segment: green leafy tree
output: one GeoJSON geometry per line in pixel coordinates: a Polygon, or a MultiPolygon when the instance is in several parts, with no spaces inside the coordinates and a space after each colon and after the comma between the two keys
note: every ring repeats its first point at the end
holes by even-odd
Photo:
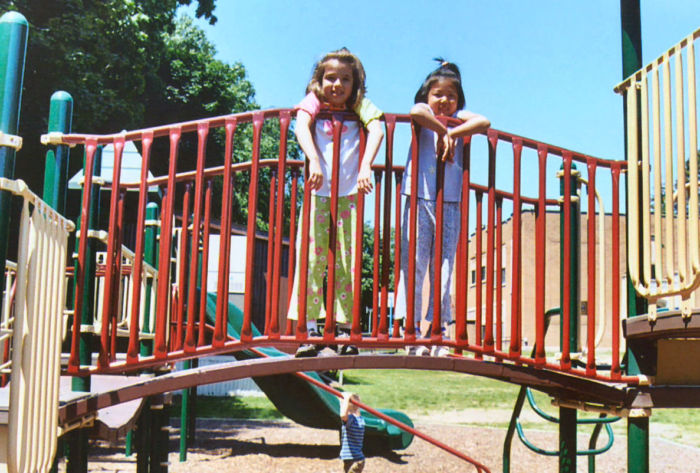
{"type": "MultiPolygon", "coordinates": [[[[54,0],[50,2],[35,0],[0,0],[0,11],[17,10],[27,18],[30,26],[19,133],[24,139],[24,147],[17,156],[15,176],[26,180],[32,189],[40,191],[43,178],[43,159],[46,149],[40,145],[39,136],[46,132],[50,96],[56,90],[67,90],[74,98],[73,130],[77,132],[108,133],[256,109],[253,85],[247,80],[244,66],[240,63],[228,64],[215,59],[215,48],[188,17],[177,18],[177,6],[191,4],[194,0],[105,0],[98,2],[85,2],[81,0],[54,0]]],[[[237,180],[234,202],[234,223],[245,223],[247,214],[247,177],[237,180]]],[[[261,157],[278,156],[279,132],[274,123],[267,123],[261,148],[261,157]]],[[[207,166],[223,164],[223,133],[215,130],[208,143],[207,166]]],[[[237,135],[237,146],[244,150],[235,154],[237,162],[249,159],[252,134],[251,126],[241,126],[237,135]]],[[[178,170],[194,169],[196,143],[187,137],[182,144],[178,170]]],[[[259,227],[263,229],[268,204],[269,172],[263,171],[260,184],[259,227]]],[[[216,23],[214,14],[215,0],[197,0],[196,15],[216,23]]],[[[168,159],[162,159],[163,150],[155,146],[151,172],[159,176],[166,172],[168,159]]],[[[73,151],[69,173],[74,174],[83,165],[79,153],[73,151]]],[[[289,141],[290,158],[298,156],[294,141],[289,141]]],[[[77,212],[69,208],[69,217],[77,212]]]]}
{"type": "MultiPolygon", "coordinates": [[[[15,175],[26,180],[36,191],[41,187],[43,167],[36,164],[45,152],[39,141],[40,134],[46,133],[50,95],[56,90],[67,90],[74,98],[73,129],[80,132],[103,133],[142,126],[144,122],[144,96],[153,89],[152,84],[157,81],[159,65],[163,56],[166,34],[173,31],[177,6],[190,4],[192,0],[105,0],[97,2],[85,2],[81,0],[0,0],[0,11],[17,10],[26,17],[30,25],[19,132],[24,138],[24,147],[17,159],[15,175]]],[[[197,14],[216,22],[213,14],[214,0],[203,1],[198,6],[197,14]]],[[[74,159],[71,168],[72,173],[80,166],[80,159],[74,159]]]]}

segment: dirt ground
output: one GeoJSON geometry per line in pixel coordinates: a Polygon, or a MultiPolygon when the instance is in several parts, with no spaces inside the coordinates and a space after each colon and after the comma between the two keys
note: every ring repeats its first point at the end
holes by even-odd
{"type": "MultiPolygon", "coordinates": [[[[337,432],[308,428],[286,421],[266,421],[201,419],[197,421],[197,437],[184,462],[179,462],[178,445],[178,432],[171,427],[170,463],[169,471],[175,473],[195,472],[212,473],[235,472],[255,473],[281,472],[320,473],[342,471],[341,461],[337,459],[339,449],[337,432]]],[[[497,429],[438,424],[418,420],[415,425],[419,430],[479,461],[494,473],[502,471],[502,457],[505,429],[497,429]]],[[[420,472],[468,472],[477,470],[458,458],[417,438],[406,450],[367,458],[365,469],[367,473],[420,472]]],[[[700,473],[700,448],[683,445],[651,437],[650,471],[669,473],[700,473]]],[[[96,472],[136,472],[135,457],[125,458],[122,447],[111,447],[101,444],[93,447],[89,470],[96,472]]],[[[558,472],[557,458],[537,455],[526,449],[516,437],[512,444],[511,473],[558,472]]],[[[600,473],[622,473],[626,471],[626,438],[616,437],[612,449],[596,458],[596,471],[600,473]]],[[[552,449],[556,448],[557,436],[556,432],[529,431],[525,434],[533,442],[545,448],[552,449]]],[[[587,458],[578,457],[577,472],[588,472],[587,458]]],[[[583,435],[578,438],[579,450],[588,444],[588,439],[583,435]]],[[[607,441],[603,433],[598,443],[607,441]]]]}

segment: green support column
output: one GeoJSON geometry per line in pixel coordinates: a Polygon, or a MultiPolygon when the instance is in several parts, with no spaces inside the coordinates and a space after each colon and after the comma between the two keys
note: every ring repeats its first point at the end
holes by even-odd
{"type": "MultiPolygon", "coordinates": [[[[564,341],[568,339],[570,352],[579,352],[580,312],[579,267],[580,233],[580,204],[577,193],[578,185],[578,172],[574,163],[571,164],[570,188],[571,202],[569,208],[571,217],[569,229],[564,226],[563,207],[560,216],[560,234],[562,243],[567,236],[566,231],[571,244],[569,254],[564,254],[564,245],[560,244],[560,261],[568,260],[570,264],[569,280],[565,282],[563,267],[560,272],[560,340],[560,347],[563,352],[564,341]],[[565,286],[569,287],[568,297],[569,295],[568,307],[570,316],[568,333],[564,333],[563,320],[565,310],[564,291],[565,286]]],[[[559,407],[559,473],[575,473],[577,461],[577,409],[559,407]]],[[[562,164],[561,172],[560,193],[562,200],[565,194],[565,183],[562,164]]]]}
{"type": "Polygon", "coordinates": [[[169,434],[168,429],[168,411],[162,403],[152,408],[153,423],[152,432],[152,452],[150,460],[150,473],[167,473],[168,469],[169,434]]]}
{"type": "MultiPolygon", "coordinates": [[[[6,12],[0,19],[0,133],[17,136],[19,125],[20,107],[28,31],[28,24],[24,16],[17,12],[6,12]]],[[[10,216],[11,195],[6,192],[0,192],[0,269],[0,287],[4,287],[4,271],[8,247],[8,236],[10,216]]],[[[0,145],[0,177],[14,179],[14,174],[16,150],[13,146],[0,145]]]]}
{"type": "MultiPolygon", "coordinates": [[[[191,413],[189,399],[190,401],[191,388],[182,389],[181,400],[180,427],[179,452],[179,462],[185,462],[187,458],[188,436],[188,430],[189,420],[191,413]]],[[[186,360],[183,364],[183,370],[187,370],[191,368],[191,360],[186,360]]]]}
{"type": "MultiPolygon", "coordinates": [[[[65,206],[68,176],[69,154],[70,148],[66,145],[60,145],[48,150],[46,156],[44,182],[42,199],[61,214],[65,214],[65,206]]],[[[71,133],[73,100],[70,94],[64,91],[57,91],[51,96],[50,103],[48,132],[71,133]]]]}
{"type": "MultiPolygon", "coordinates": [[[[48,150],[46,154],[44,183],[42,199],[49,205],[58,212],[65,215],[65,205],[67,185],[67,176],[69,161],[69,147],[65,145],[60,145],[53,149],[48,150]]],[[[72,120],[73,99],[67,92],[57,91],[52,96],[50,102],[48,132],[70,133],[72,120]]],[[[58,460],[60,455],[56,454],[56,464],[51,468],[54,472],[58,471],[58,460]]],[[[71,304],[70,297],[66,304],[71,304]]],[[[60,447],[57,452],[62,452],[60,447]]]]}
{"type": "MultiPolygon", "coordinates": [[[[169,421],[166,408],[162,404],[162,400],[156,402],[156,398],[147,398],[138,421],[135,435],[137,458],[137,473],[167,472],[168,436],[167,426],[169,421]]],[[[157,203],[151,202],[146,205],[146,219],[144,253],[144,261],[158,270],[158,247],[157,243],[159,232],[159,209],[157,203]]],[[[150,309],[154,306],[156,301],[151,298],[151,292],[153,285],[153,281],[147,279],[146,284],[144,308],[145,312],[142,330],[147,333],[152,333],[149,327],[152,322],[150,318],[150,309]]],[[[153,355],[153,340],[142,340],[140,346],[140,356],[149,356],[153,355]]]]}
{"type": "Polygon", "coordinates": [[[137,428],[134,434],[136,445],[137,456],[136,460],[137,466],[137,473],[148,473],[150,465],[150,450],[153,443],[153,434],[151,430],[153,424],[150,398],[146,398],[137,423],[137,428]]]}
{"type": "MultiPolygon", "coordinates": [[[[94,319],[94,297],[97,247],[94,239],[88,239],[86,255],[83,271],[85,272],[84,285],[82,293],[82,313],[75,316],[81,316],[81,325],[92,326],[94,319]]],[[[83,188],[82,192],[89,192],[90,210],[88,221],[88,229],[94,230],[99,228],[100,198],[100,184],[93,184],[90,189],[83,188]]],[[[90,365],[92,361],[91,333],[80,333],[79,357],[81,365],[90,365]]],[[[86,392],[90,390],[90,377],[82,378],[74,377],[72,381],[72,390],[77,391],[82,391],[86,392]]],[[[98,147],[94,155],[93,176],[100,176],[101,170],[102,148],[98,147]]],[[[87,238],[87,231],[83,231],[80,227],[81,221],[77,219],[77,229],[80,233],[80,238],[87,238]]],[[[76,239],[76,256],[79,242],[76,239]]],[[[76,258],[76,268],[78,263],[76,258]]]]}
{"type": "MultiPolygon", "coordinates": [[[[81,325],[92,326],[94,318],[94,294],[95,288],[96,254],[97,248],[94,239],[88,239],[86,256],[84,266],[85,276],[82,297],[82,313],[73,315],[81,318],[81,325]]],[[[68,449],[66,469],[68,473],[82,473],[87,472],[88,464],[88,435],[84,429],[78,429],[68,434],[68,449]]],[[[83,188],[82,192],[89,192],[91,205],[88,222],[88,229],[95,229],[99,228],[100,187],[97,183],[89,189],[83,188]]],[[[79,344],[79,359],[81,365],[90,365],[92,361],[91,333],[81,333],[79,344]]],[[[72,377],[72,391],[89,392],[91,383],[89,377],[72,377]]],[[[98,147],[94,157],[93,176],[99,176],[101,172],[102,147],[98,147]]],[[[77,229],[80,233],[80,238],[87,238],[87,231],[82,231],[79,218],[76,222],[77,229]]],[[[76,255],[78,250],[78,240],[76,240],[76,255]]],[[[75,265],[78,265],[76,257],[75,265]]]]}
{"type": "MultiPolygon", "coordinates": [[[[159,209],[157,203],[149,202],[146,208],[146,220],[144,258],[145,262],[157,269],[158,263],[157,253],[158,249],[157,240],[157,223],[159,216],[159,209]]],[[[155,306],[155,301],[151,299],[151,294],[154,282],[150,279],[146,281],[144,311],[143,332],[152,333],[150,329],[151,320],[150,319],[150,313],[151,307],[155,306]]],[[[153,340],[141,340],[140,351],[141,356],[149,356],[153,354],[153,340]]]]}
{"type": "MultiPolygon", "coordinates": [[[[622,78],[624,79],[638,70],[642,67],[642,52],[640,6],[639,0],[620,0],[622,45],[622,78]]],[[[649,417],[628,417],[628,473],[649,473],[649,417]]],[[[627,278],[627,307],[628,317],[646,313],[647,307],[646,300],[637,296],[628,273],[627,278]]],[[[627,357],[627,373],[632,375],[641,373],[632,352],[628,349],[626,353],[627,357]]],[[[623,102],[624,118],[625,122],[624,129],[628,129],[625,100],[623,102]]],[[[625,132],[625,156],[628,148],[627,137],[625,132]]],[[[628,247],[626,251],[638,251],[641,249],[628,247]]],[[[626,199],[627,206],[637,204],[626,199]]],[[[640,265],[644,264],[640,256],[640,265]]],[[[641,121],[639,114],[636,120],[641,121]]]]}

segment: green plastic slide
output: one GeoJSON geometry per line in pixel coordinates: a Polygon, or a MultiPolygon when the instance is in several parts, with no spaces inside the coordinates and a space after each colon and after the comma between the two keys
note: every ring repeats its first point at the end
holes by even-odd
{"type": "MultiPolygon", "coordinates": [[[[338,398],[293,374],[285,374],[262,377],[255,377],[254,381],[283,415],[300,424],[315,428],[330,429],[340,431],[341,423],[339,415],[340,402],[338,398]]],[[[413,440],[413,435],[363,410],[361,413],[365,421],[365,451],[398,450],[407,448],[413,440]]],[[[230,336],[238,339],[243,319],[243,310],[229,302],[227,331],[230,336]]],[[[215,323],[217,294],[208,293],[207,302],[207,316],[210,323],[215,323]]],[[[378,409],[384,414],[412,427],[413,423],[407,415],[401,412],[389,409],[378,409]]],[[[284,357],[291,356],[274,348],[265,347],[258,350],[270,357],[284,357]]],[[[259,357],[250,351],[245,350],[233,353],[236,358],[241,360],[259,357]]],[[[322,381],[321,377],[315,372],[306,372],[305,374],[317,380],[322,381]]],[[[253,325],[252,329],[254,336],[259,336],[260,332],[253,325]]]]}

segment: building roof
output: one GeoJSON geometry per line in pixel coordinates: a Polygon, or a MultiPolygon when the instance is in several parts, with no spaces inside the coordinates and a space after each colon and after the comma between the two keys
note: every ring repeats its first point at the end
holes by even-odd
{"type": "MultiPolygon", "coordinates": [[[[121,183],[127,183],[140,182],[142,158],[135,145],[132,141],[126,141],[122,155],[122,160],[120,180],[121,183]]],[[[112,178],[114,166],[114,147],[112,143],[104,146],[102,150],[102,163],[100,176],[104,181],[103,189],[108,190],[112,182],[112,178]]],[[[68,185],[68,189],[81,189],[84,173],[82,169],[69,180],[68,185]]],[[[158,186],[151,186],[148,191],[158,191],[158,186]]],[[[149,170],[148,175],[149,180],[155,178],[149,170]]],[[[137,191],[137,189],[129,189],[133,191],[137,191]]]]}

